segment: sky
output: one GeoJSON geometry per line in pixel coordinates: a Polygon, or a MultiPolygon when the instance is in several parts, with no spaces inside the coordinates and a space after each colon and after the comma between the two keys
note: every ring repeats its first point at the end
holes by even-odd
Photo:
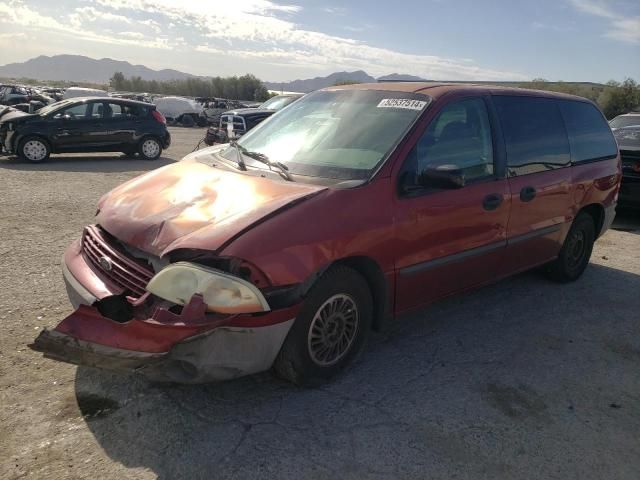
{"type": "Polygon", "coordinates": [[[403,73],[436,80],[524,80],[536,78],[551,80],[604,82],[630,77],[640,81],[640,0],[413,0],[392,2],[377,0],[186,0],[0,0],[0,64],[23,61],[41,55],[74,54],[123,60],[157,69],[171,68],[199,75],[224,76],[251,73],[266,81],[282,81],[326,75],[336,71],[364,70],[374,76],[403,73]]]}

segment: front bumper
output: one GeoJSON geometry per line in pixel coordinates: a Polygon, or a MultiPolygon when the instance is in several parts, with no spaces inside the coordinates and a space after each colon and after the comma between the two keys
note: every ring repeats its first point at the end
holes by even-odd
{"type": "Polygon", "coordinates": [[[5,131],[0,132],[0,151],[4,151],[8,154],[13,154],[14,152],[12,138],[14,135],[14,131],[3,130],[5,131]]]}
{"type": "Polygon", "coordinates": [[[44,354],[44,357],[73,364],[101,368],[122,373],[139,373],[153,381],[185,383],[202,383],[228,380],[268,370],[272,365],[293,323],[293,319],[262,327],[242,327],[220,326],[177,342],[164,351],[151,352],[133,350],[84,340],[83,336],[88,330],[105,328],[104,322],[115,323],[108,330],[128,330],[128,324],[119,324],[103,317],[92,307],[82,306],[53,329],[42,331],[29,347],[44,354]]]}
{"type": "Polygon", "coordinates": [[[228,315],[206,314],[203,305],[196,296],[178,315],[160,307],[154,309],[135,307],[133,318],[124,322],[116,321],[103,315],[100,310],[101,302],[118,297],[124,298],[122,290],[101,278],[85,259],[77,241],[68,248],[63,260],[63,275],[68,294],[75,311],[51,330],[45,328],[30,346],[33,350],[43,353],[45,357],[74,364],[102,368],[122,372],[138,372],[153,380],[186,383],[199,383],[226,380],[267,370],[271,367],[291,327],[299,309],[298,305],[255,315],[228,315]]]}

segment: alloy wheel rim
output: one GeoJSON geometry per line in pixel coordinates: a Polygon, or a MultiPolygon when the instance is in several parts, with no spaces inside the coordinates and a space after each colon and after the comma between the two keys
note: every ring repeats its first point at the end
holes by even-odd
{"type": "Polygon", "coordinates": [[[573,233],[566,248],[568,253],[567,258],[569,267],[574,268],[578,266],[582,261],[584,257],[586,250],[586,240],[584,231],[580,230],[573,233]]]}
{"type": "Polygon", "coordinates": [[[357,306],[353,298],[345,294],[337,294],[326,300],[316,312],[311,323],[308,335],[308,351],[313,362],[321,366],[330,366],[342,359],[349,351],[356,337],[359,318],[357,306]]]}
{"type": "Polygon", "coordinates": [[[44,159],[46,155],[47,151],[46,147],[41,141],[35,140],[31,140],[26,143],[23,149],[24,154],[28,160],[33,161],[40,161],[44,159]]]}
{"type": "Polygon", "coordinates": [[[153,140],[147,140],[143,143],[142,150],[146,157],[152,157],[156,156],[159,152],[160,148],[157,142],[153,140]]]}

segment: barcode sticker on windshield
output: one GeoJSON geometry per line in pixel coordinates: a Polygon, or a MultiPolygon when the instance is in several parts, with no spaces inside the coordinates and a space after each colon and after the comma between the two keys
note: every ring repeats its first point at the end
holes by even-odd
{"type": "Polygon", "coordinates": [[[420,110],[424,109],[428,102],[417,100],[410,99],[392,98],[388,99],[384,99],[376,106],[379,108],[395,108],[415,110],[420,110]]]}

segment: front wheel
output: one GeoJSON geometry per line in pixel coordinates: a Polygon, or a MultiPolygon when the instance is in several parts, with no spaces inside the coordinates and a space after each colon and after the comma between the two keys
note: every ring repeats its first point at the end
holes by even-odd
{"type": "Polygon", "coordinates": [[[21,141],[17,152],[20,157],[31,162],[36,163],[42,162],[48,159],[50,155],[50,148],[46,141],[38,137],[27,137],[21,141]]]}
{"type": "Polygon", "coordinates": [[[568,233],[559,255],[558,258],[547,266],[547,275],[553,280],[564,283],[577,280],[584,272],[589,262],[595,239],[595,225],[592,217],[585,213],[580,213],[576,217],[568,233]]]}
{"type": "Polygon", "coordinates": [[[330,269],[320,278],[307,297],[274,363],[274,369],[279,376],[294,383],[305,386],[313,386],[325,382],[349,365],[363,349],[371,326],[372,314],[372,300],[369,288],[362,276],[350,268],[339,266],[330,269]]]}
{"type": "Polygon", "coordinates": [[[143,159],[148,160],[155,160],[159,158],[162,152],[162,146],[157,138],[151,137],[145,137],[140,143],[138,152],[143,159]]]}

